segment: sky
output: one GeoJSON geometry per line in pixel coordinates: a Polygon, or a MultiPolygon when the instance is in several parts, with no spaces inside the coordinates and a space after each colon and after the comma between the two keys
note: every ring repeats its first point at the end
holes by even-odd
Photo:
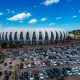
{"type": "Polygon", "coordinates": [[[21,27],[19,28],[27,27],[25,28],[29,27],[28,28],[42,27],[46,28],[44,27],[60,28],[63,28],[69,30],[80,29],[80,0],[0,0],[0,28],[6,28],[11,27],[9,28],[16,27],[21,27]]]}

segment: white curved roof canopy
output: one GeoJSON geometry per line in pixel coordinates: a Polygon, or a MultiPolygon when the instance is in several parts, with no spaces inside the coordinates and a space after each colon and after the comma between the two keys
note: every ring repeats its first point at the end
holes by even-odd
{"type": "Polygon", "coordinates": [[[44,43],[46,40],[51,41],[52,38],[53,41],[58,40],[63,40],[67,38],[68,36],[68,32],[66,30],[57,28],[14,28],[10,29],[11,28],[8,29],[0,30],[0,40],[4,41],[2,40],[7,41],[5,40],[10,41],[12,41],[10,40],[15,41],[16,38],[17,41],[21,41],[22,40],[26,42],[27,40],[26,36],[27,38],[29,36],[29,40],[32,42],[34,38],[33,36],[35,36],[35,40],[38,42],[40,40],[42,40],[44,43]],[[21,36],[22,34],[22,38],[21,36]],[[53,35],[53,39],[52,37],[53,35]],[[27,35],[28,33],[28,36],[27,35]]]}

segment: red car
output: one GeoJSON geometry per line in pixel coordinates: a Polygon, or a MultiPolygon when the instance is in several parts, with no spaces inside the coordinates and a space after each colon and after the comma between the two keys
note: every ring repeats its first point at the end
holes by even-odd
{"type": "Polygon", "coordinates": [[[9,62],[9,64],[12,64],[12,62],[9,62]]]}
{"type": "Polygon", "coordinates": [[[4,66],[7,66],[7,63],[4,63],[4,66]]]}

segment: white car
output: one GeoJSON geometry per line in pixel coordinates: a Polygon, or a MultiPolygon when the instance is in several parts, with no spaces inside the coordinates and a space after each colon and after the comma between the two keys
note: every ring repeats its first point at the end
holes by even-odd
{"type": "Polygon", "coordinates": [[[24,64],[23,68],[24,66],[24,69],[27,69],[27,64],[24,64]]]}
{"type": "Polygon", "coordinates": [[[34,78],[32,77],[30,77],[30,80],[34,80],[34,78]]]}
{"type": "Polygon", "coordinates": [[[55,63],[52,65],[56,66],[58,64],[55,63]]]}
{"type": "Polygon", "coordinates": [[[31,68],[31,64],[26,65],[30,68],[31,68]]]}
{"type": "Polygon", "coordinates": [[[41,73],[39,73],[39,76],[41,80],[44,79],[44,75],[41,73]]]}
{"type": "Polygon", "coordinates": [[[77,73],[80,77],[80,71],[79,71],[77,73]]]}
{"type": "Polygon", "coordinates": [[[72,76],[72,72],[68,71],[67,70],[67,74],[70,76],[72,76]]]}
{"type": "Polygon", "coordinates": [[[44,63],[41,65],[44,67],[47,65],[44,63]]]}
{"type": "Polygon", "coordinates": [[[27,58],[23,59],[26,61],[27,61],[27,58]]]}
{"type": "Polygon", "coordinates": [[[34,58],[34,61],[36,61],[36,58],[34,58]]]}

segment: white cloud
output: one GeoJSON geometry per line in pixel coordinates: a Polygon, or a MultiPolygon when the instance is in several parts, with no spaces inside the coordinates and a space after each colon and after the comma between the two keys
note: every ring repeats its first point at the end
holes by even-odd
{"type": "Polygon", "coordinates": [[[49,23],[50,26],[57,24],[55,23],[49,23]]]}
{"type": "Polygon", "coordinates": [[[72,16],[72,18],[77,18],[77,16],[72,16]]]}
{"type": "Polygon", "coordinates": [[[15,13],[15,11],[10,11],[13,13],[15,13]]]}
{"type": "Polygon", "coordinates": [[[23,21],[18,21],[21,23],[23,23],[23,21]]]}
{"type": "Polygon", "coordinates": [[[47,18],[42,18],[43,19],[39,20],[43,22],[47,20],[47,18]]]}
{"type": "Polygon", "coordinates": [[[7,8],[7,13],[15,13],[15,11],[8,9],[7,8]]]}
{"type": "Polygon", "coordinates": [[[10,9],[7,9],[7,13],[10,13],[10,9]]]}
{"type": "Polygon", "coordinates": [[[20,21],[25,19],[31,16],[31,13],[22,13],[18,14],[13,16],[14,17],[7,18],[7,20],[16,21],[20,21]]]}
{"type": "Polygon", "coordinates": [[[0,16],[3,15],[3,12],[0,12],[0,16]]]}
{"type": "Polygon", "coordinates": [[[32,19],[27,23],[31,24],[35,23],[39,20],[35,19],[32,19]]]}
{"type": "Polygon", "coordinates": [[[62,19],[62,17],[58,17],[56,18],[57,20],[62,19]]]}
{"type": "Polygon", "coordinates": [[[61,0],[45,0],[44,3],[44,5],[48,5],[46,6],[54,4],[59,2],[61,0]]]}

